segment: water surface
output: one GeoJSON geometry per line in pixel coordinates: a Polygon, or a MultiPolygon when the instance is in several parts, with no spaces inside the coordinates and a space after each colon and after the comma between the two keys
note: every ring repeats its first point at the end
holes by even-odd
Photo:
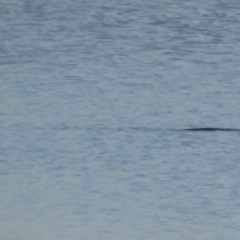
{"type": "Polygon", "coordinates": [[[193,239],[200,240],[238,239],[240,235],[239,188],[239,153],[240,131],[184,131],[180,129],[205,128],[240,129],[239,96],[240,92],[239,71],[239,35],[239,1],[176,1],[172,0],[156,1],[73,1],[64,2],[59,0],[41,1],[3,1],[0,13],[1,44],[0,51],[0,133],[0,239],[22,240],[43,239],[103,240],[143,239],[156,240],[160,239],[173,240],[193,239]]]}

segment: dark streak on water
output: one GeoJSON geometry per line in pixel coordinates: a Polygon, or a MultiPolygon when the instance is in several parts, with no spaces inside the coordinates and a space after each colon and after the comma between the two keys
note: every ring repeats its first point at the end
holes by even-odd
{"type": "Polygon", "coordinates": [[[228,131],[236,132],[240,131],[240,129],[238,128],[217,128],[213,127],[195,128],[188,128],[180,129],[182,128],[176,129],[168,129],[145,127],[120,127],[122,128],[117,128],[118,131],[126,131],[130,130],[142,132],[147,132],[164,131],[185,131],[202,132],[214,132],[219,131],[230,132],[228,131]]]}
{"type": "Polygon", "coordinates": [[[209,127],[205,128],[196,128],[182,129],[179,130],[183,131],[206,131],[210,132],[215,131],[240,131],[240,129],[230,128],[216,128],[209,127]]]}

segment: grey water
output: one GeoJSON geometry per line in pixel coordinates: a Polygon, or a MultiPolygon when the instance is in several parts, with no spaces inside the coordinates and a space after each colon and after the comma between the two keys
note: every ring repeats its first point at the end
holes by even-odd
{"type": "Polygon", "coordinates": [[[147,240],[183,240],[188,239],[203,240],[240,239],[240,133],[240,113],[239,109],[240,83],[240,2],[234,0],[204,1],[147,0],[118,1],[74,0],[67,1],[55,0],[1,0],[0,13],[0,239],[9,240],[147,240]],[[186,131],[181,129],[236,129],[233,131],[186,131]]]}

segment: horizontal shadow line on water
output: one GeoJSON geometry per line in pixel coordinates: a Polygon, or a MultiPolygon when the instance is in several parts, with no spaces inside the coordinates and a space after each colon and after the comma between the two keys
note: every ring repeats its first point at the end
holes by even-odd
{"type": "Polygon", "coordinates": [[[216,128],[208,127],[206,128],[194,128],[180,129],[176,129],[174,130],[183,131],[203,131],[201,132],[206,131],[210,132],[217,131],[240,131],[240,129],[230,128],[216,128]]]}
{"type": "Polygon", "coordinates": [[[89,130],[104,130],[123,131],[127,131],[146,132],[165,132],[172,131],[193,132],[215,132],[219,131],[226,132],[240,132],[240,128],[216,128],[212,127],[196,128],[186,128],[170,129],[166,129],[154,127],[130,127],[100,127],[92,126],[90,127],[67,127],[57,128],[57,130],[67,130],[71,129],[78,130],[84,130],[82,129],[89,130]]]}
{"type": "Polygon", "coordinates": [[[130,130],[142,132],[146,132],[163,131],[181,131],[198,132],[210,132],[223,131],[227,132],[231,131],[235,132],[240,131],[240,129],[236,128],[217,128],[211,127],[199,128],[195,128],[173,129],[163,129],[159,128],[141,127],[128,127],[124,128],[118,128],[118,130],[123,131],[130,130]]]}

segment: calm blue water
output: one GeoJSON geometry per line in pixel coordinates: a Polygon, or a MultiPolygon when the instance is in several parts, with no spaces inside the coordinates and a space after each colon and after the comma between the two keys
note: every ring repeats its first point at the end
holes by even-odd
{"type": "Polygon", "coordinates": [[[33,1],[29,0],[13,1],[2,0],[0,12],[0,223],[0,238],[5,240],[129,240],[159,240],[183,240],[188,239],[203,240],[239,239],[240,235],[240,149],[240,132],[192,132],[171,130],[194,127],[213,127],[240,128],[239,98],[240,94],[240,14],[240,2],[232,0],[207,1],[141,0],[125,1],[43,0],[33,1]]]}

